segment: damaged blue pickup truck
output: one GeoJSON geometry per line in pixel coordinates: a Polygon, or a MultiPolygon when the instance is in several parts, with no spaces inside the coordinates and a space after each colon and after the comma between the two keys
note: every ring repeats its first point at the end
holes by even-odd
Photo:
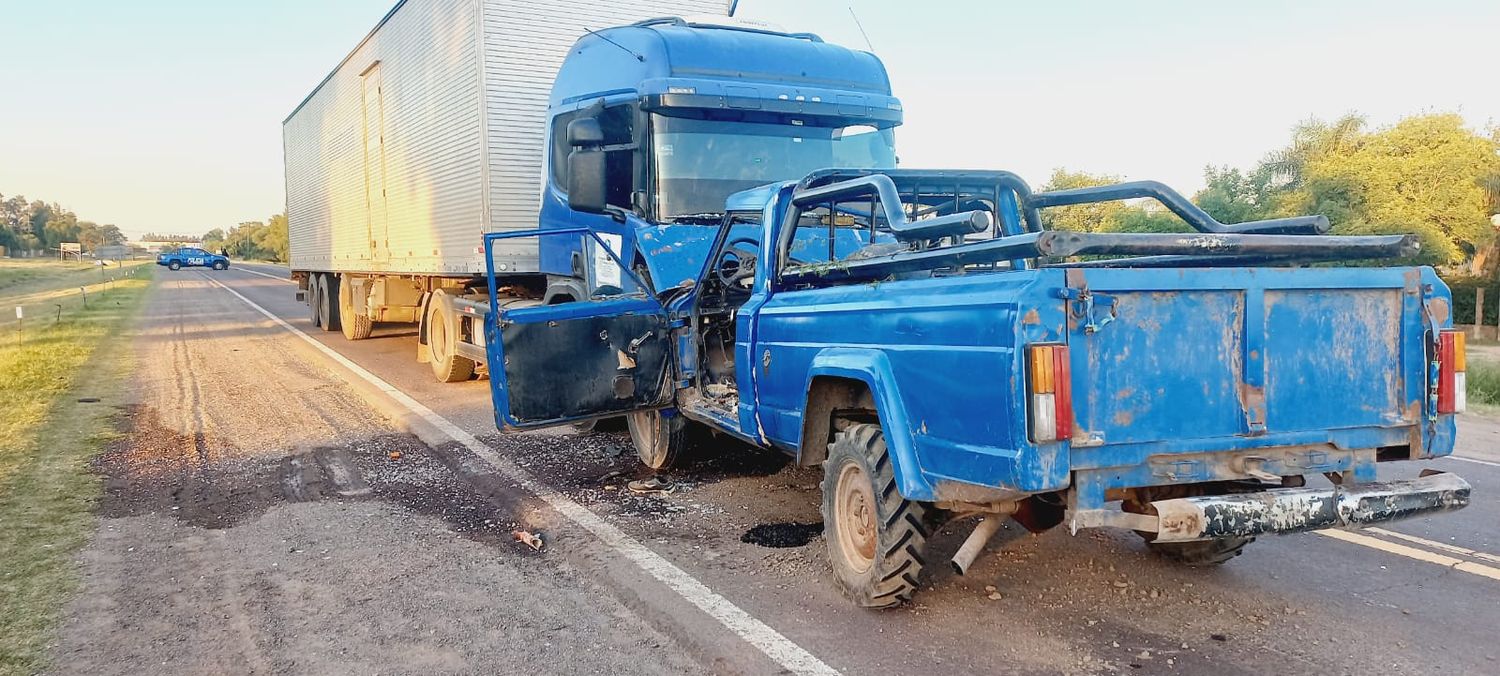
{"type": "MultiPolygon", "coordinates": [[[[552,305],[503,298],[491,268],[485,334],[497,424],[508,431],[628,414],[636,450],[647,465],[664,468],[681,455],[693,424],[790,454],[799,465],[824,467],[822,512],[835,582],[860,607],[890,607],[911,598],[928,557],[924,545],[934,526],[953,516],[987,514],[952,559],[962,573],[1006,516],[1030,529],[1116,527],[1139,532],[1151,549],[1188,565],[1223,564],[1259,535],[1362,526],[1464,507],[1470,485],[1449,473],[1378,483],[1377,464],[1445,456],[1454,449],[1455,413],[1464,410],[1464,339],[1451,328],[1450,293],[1429,267],[1316,266],[1327,262],[1410,258],[1418,245],[1408,236],[1331,236],[1322,216],[1223,225],[1165,186],[1150,181],[1038,194],[1009,172],[831,170],[734,194],[712,219],[673,227],[705,228],[701,270],[693,280],[653,287],[647,268],[631,266],[589,228],[487,234],[487,250],[511,237],[563,237],[603,248],[633,279],[634,292],[611,287],[584,301],[552,305]],[[1138,197],[1157,200],[1192,229],[1181,234],[1064,232],[1045,230],[1040,214],[1048,208],[1138,197]]],[[[602,191],[603,152],[579,147],[570,158],[570,205],[579,212],[609,213],[602,191]]]]}

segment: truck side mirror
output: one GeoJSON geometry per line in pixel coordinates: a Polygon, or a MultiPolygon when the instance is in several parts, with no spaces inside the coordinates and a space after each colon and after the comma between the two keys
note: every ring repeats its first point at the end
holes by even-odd
{"type": "Polygon", "coordinates": [[[607,169],[606,154],[601,148],[605,139],[598,119],[594,117],[582,117],[568,123],[566,130],[568,144],[574,148],[568,155],[568,202],[571,210],[588,213],[607,213],[606,187],[607,181],[607,169]]]}
{"type": "Polygon", "coordinates": [[[568,155],[568,206],[575,211],[598,214],[607,213],[606,183],[607,173],[606,153],[596,148],[577,148],[568,155]]]}
{"type": "Polygon", "coordinates": [[[583,117],[569,122],[566,129],[567,138],[569,145],[576,148],[582,146],[598,146],[604,144],[604,135],[599,120],[594,117],[583,117]]]}

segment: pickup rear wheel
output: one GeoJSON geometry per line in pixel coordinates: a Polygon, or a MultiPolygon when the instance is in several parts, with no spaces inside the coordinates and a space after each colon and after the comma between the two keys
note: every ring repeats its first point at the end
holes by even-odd
{"type": "Polygon", "coordinates": [[[682,458],[689,443],[687,420],[679,414],[668,415],[659,410],[645,410],[627,413],[627,424],[632,441],[641,463],[654,470],[661,470],[673,467],[682,458]]]}
{"type": "Polygon", "coordinates": [[[896,488],[893,467],[880,427],[875,424],[856,424],[837,434],[824,465],[822,512],[829,555],[837,585],[856,605],[872,608],[894,607],[910,599],[917,589],[919,574],[925,564],[923,553],[929,532],[924,518],[928,509],[925,504],[904,499],[896,488]]]}
{"type": "MultiPolygon", "coordinates": [[[[1188,567],[1208,567],[1221,565],[1240,555],[1246,546],[1255,541],[1255,537],[1236,537],[1190,542],[1154,543],[1155,533],[1136,531],[1146,541],[1148,548],[1161,557],[1188,567]]],[[[1143,514],[1155,514],[1150,505],[1151,501],[1216,494],[1244,492],[1232,484],[1225,485],[1183,484],[1138,489],[1132,499],[1124,501],[1123,510],[1143,514]]]]}
{"type": "Polygon", "coordinates": [[[1202,541],[1171,543],[1161,543],[1149,542],[1147,547],[1164,558],[1188,567],[1208,567],[1221,565],[1240,555],[1245,547],[1256,539],[1253,537],[1236,537],[1202,541]]]}

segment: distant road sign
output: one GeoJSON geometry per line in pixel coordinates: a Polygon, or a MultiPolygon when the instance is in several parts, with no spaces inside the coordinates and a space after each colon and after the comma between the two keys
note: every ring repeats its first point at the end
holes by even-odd
{"type": "Polygon", "coordinates": [[[60,244],[60,248],[63,253],[81,253],[82,248],[80,243],[71,243],[65,242],[60,244]]]}

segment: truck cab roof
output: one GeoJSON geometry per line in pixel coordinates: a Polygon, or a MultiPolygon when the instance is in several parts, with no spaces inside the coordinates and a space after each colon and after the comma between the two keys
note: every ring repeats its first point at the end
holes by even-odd
{"type": "Polygon", "coordinates": [[[878,126],[891,126],[900,123],[901,105],[892,93],[884,65],[873,54],[828,43],[811,34],[782,32],[754,26],[697,21],[671,17],[591,32],[575,43],[555,79],[549,105],[555,109],[603,97],[634,93],[647,101],[647,107],[713,109],[791,113],[857,119],[866,118],[878,126]]]}

